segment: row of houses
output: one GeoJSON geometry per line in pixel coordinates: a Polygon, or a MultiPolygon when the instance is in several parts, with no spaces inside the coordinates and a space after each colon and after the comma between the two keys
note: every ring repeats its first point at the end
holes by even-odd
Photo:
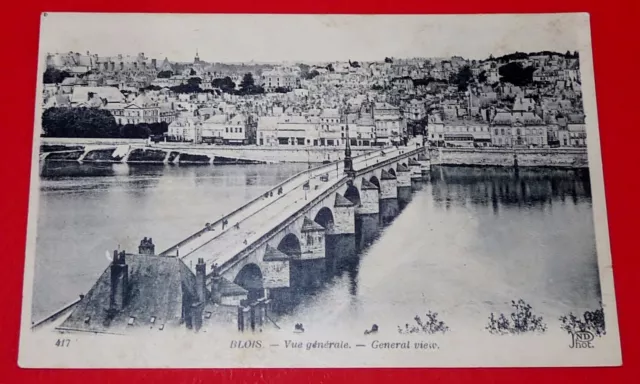
{"type": "Polygon", "coordinates": [[[550,146],[573,147],[586,147],[586,130],[584,114],[571,114],[564,118],[548,123],[532,112],[522,112],[504,111],[496,113],[490,123],[480,120],[469,119],[457,120],[441,120],[438,115],[430,116],[428,122],[428,143],[433,146],[458,147],[545,147],[550,146]]]}

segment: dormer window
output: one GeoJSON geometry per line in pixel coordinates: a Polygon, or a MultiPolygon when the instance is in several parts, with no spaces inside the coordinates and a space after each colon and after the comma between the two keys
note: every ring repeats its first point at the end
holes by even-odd
{"type": "Polygon", "coordinates": [[[130,317],[127,324],[131,326],[133,326],[135,322],[135,317],[130,317]]]}
{"type": "Polygon", "coordinates": [[[163,330],[164,328],[164,324],[161,324],[159,328],[159,330],[163,330]]]}
{"type": "Polygon", "coordinates": [[[212,315],[212,312],[208,311],[206,311],[205,314],[205,319],[210,319],[212,315]]]}
{"type": "Polygon", "coordinates": [[[150,321],[151,324],[154,324],[156,320],[156,317],[155,316],[151,316],[150,321]]]}
{"type": "Polygon", "coordinates": [[[86,316],[84,319],[84,323],[87,324],[91,323],[90,322],[91,316],[86,316]]]}

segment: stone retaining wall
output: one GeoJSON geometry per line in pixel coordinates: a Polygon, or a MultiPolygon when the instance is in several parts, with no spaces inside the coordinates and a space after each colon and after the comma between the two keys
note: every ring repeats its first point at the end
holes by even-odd
{"type": "Polygon", "coordinates": [[[500,149],[496,148],[486,149],[446,148],[429,148],[432,164],[453,165],[496,166],[504,166],[513,167],[517,158],[517,165],[521,167],[552,167],[575,168],[588,168],[587,148],[551,148],[529,149],[500,149]]]}

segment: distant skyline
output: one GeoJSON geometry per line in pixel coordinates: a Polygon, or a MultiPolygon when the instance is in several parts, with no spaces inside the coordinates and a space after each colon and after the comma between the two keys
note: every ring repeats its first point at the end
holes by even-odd
{"type": "Polygon", "coordinates": [[[575,14],[501,15],[310,15],[130,14],[50,13],[42,17],[40,54],[69,52],[96,53],[102,56],[135,55],[142,52],[148,57],[162,60],[167,57],[174,62],[192,62],[197,49],[201,60],[209,62],[275,62],[376,61],[389,57],[399,58],[460,56],[470,59],[485,59],[490,55],[499,56],[517,51],[530,52],[547,50],[560,52],[577,51],[589,41],[578,41],[580,28],[586,19],[575,14]]]}

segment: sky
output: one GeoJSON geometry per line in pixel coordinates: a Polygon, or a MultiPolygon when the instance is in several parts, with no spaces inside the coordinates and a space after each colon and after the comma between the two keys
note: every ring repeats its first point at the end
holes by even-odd
{"type": "Polygon", "coordinates": [[[75,51],[84,53],[88,51],[104,56],[123,54],[134,55],[141,52],[152,58],[184,62],[192,61],[197,50],[201,59],[210,62],[265,62],[298,61],[308,62],[341,60],[364,61],[382,60],[386,57],[406,58],[413,57],[448,57],[456,55],[471,59],[480,59],[520,51],[528,52],[546,50],[562,52],[580,50],[581,44],[589,44],[588,17],[584,14],[497,15],[396,15],[264,15],[126,14],[48,13],[42,17],[40,49],[41,58],[48,53],[75,51]]]}

